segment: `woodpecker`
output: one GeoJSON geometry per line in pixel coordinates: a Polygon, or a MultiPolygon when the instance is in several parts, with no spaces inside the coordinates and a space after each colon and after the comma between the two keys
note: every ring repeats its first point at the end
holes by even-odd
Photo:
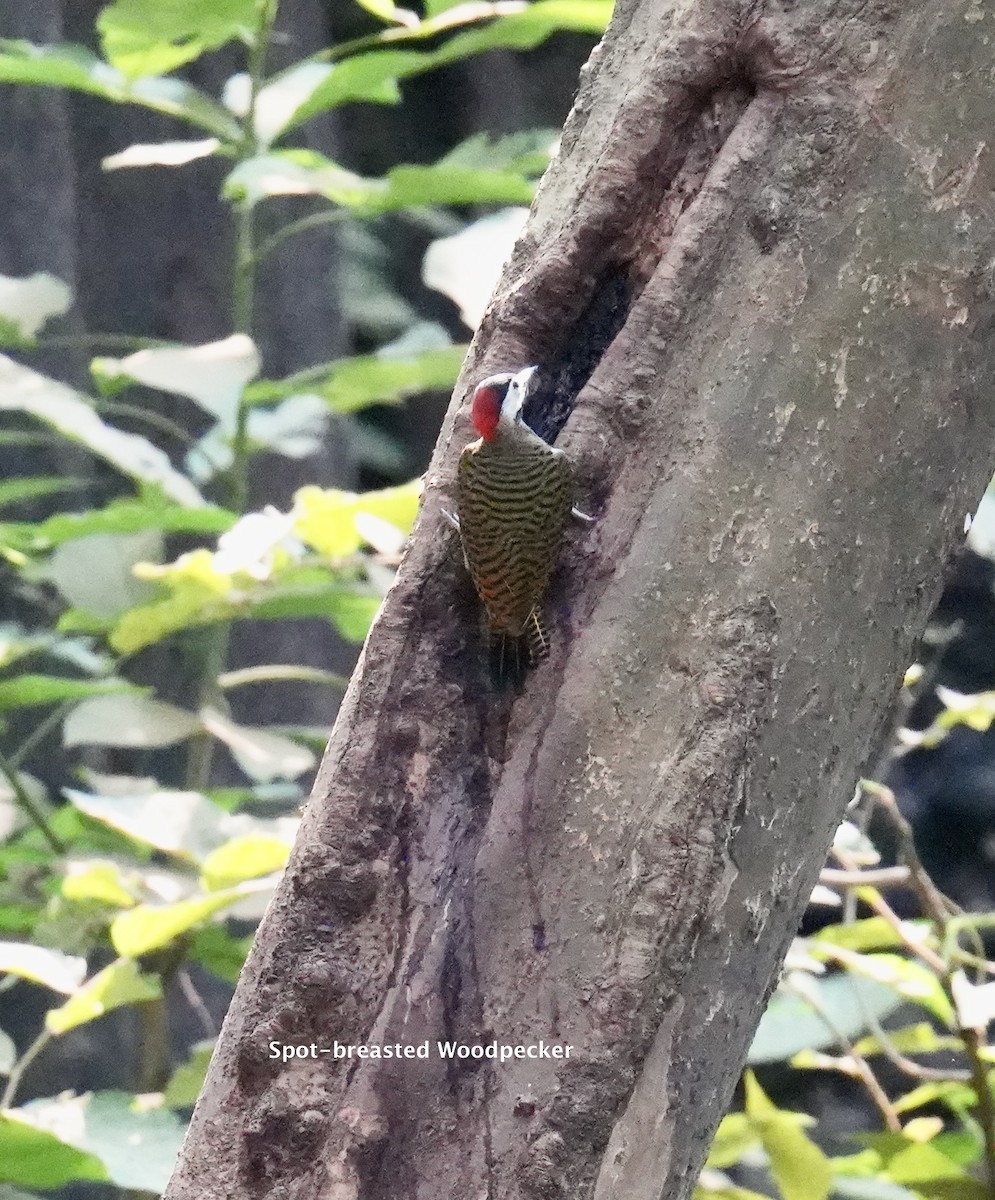
{"type": "Polygon", "coordinates": [[[458,526],[467,567],[483,607],[496,672],[503,680],[513,671],[519,679],[522,672],[521,648],[524,640],[528,663],[533,664],[548,653],[548,642],[540,608],[562,545],[565,528],[572,510],[573,478],[567,455],[546,442],[524,423],[522,411],[536,366],[513,373],[494,374],[476,386],[472,399],[471,420],[480,438],[463,449],[457,473],[458,526]]]}

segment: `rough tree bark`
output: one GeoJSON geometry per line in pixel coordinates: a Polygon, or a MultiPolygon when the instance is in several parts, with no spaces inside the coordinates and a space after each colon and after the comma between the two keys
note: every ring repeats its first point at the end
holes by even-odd
{"type": "Polygon", "coordinates": [[[334,731],[291,865],[255,941],[167,1198],[305,1197],[686,1198],[822,859],[936,593],[942,567],[990,474],[995,428],[989,334],[995,314],[992,101],[983,9],[971,0],[770,2],[621,0],[611,30],[587,69],[562,145],[457,388],[457,402],[489,370],[540,362],[553,380],[532,417],[573,454],[598,525],[578,532],[554,589],[555,649],[518,698],[499,699],[482,680],[472,597],[439,510],[469,425],[455,402],[436,451],[422,514],[397,581],[371,634],[334,731]],[[571,1043],[570,1061],[457,1064],[443,1061],[271,1062],[268,1043],[417,1043],[424,1039],[571,1043]]]}

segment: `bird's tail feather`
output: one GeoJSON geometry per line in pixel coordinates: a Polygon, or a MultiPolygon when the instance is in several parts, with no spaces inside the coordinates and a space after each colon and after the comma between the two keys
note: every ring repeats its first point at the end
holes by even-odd
{"type": "Polygon", "coordinates": [[[550,647],[549,636],[539,611],[533,609],[523,633],[517,635],[488,626],[486,630],[490,670],[494,682],[501,687],[511,686],[515,691],[521,691],[527,671],[548,656],[550,647]]]}

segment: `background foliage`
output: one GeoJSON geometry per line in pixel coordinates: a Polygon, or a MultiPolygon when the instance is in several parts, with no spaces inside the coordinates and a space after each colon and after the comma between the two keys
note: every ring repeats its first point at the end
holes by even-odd
{"type": "MultiPolygon", "coordinates": [[[[348,166],[327,155],[329,140],[310,133],[324,119],[361,131],[372,106],[398,105],[416,80],[465,64],[491,92],[505,81],[496,51],[531,51],[556,34],[598,35],[611,13],[608,0],[425,1],[415,13],[386,0],[357,0],[343,39],[274,68],[282,47],[276,0],[117,0],[100,8],[89,45],[0,40],[0,83],[86,94],[112,105],[111,130],[140,108],[178,121],[182,136],[122,144],[102,161],[104,172],[134,172],[146,204],[155,206],[163,178],[215,165],[225,212],[224,331],[187,341],[150,335],[117,312],[108,330],[80,328],[71,281],[40,270],[0,276],[0,527],[5,619],[0,628],[0,1068],[0,1197],[16,1197],[94,1180],[136,1194],[162,1190],[208,1061],[217,1012],[246,955],[252,928],[283,865],[344,678],[321,647],[362,641],[395,569],[420,493],[386,406],[451,388],[495,275],[555,146],[555,130],[518,127],[434,148],[434,130],[422,128],[409,160],[370,170],[377,147],[362,146],[348,166]],[[287,249],[324,230],[334,232],[335,280],[318,280],[341,308],[351,336],[325,360],[281,371],[266,287],[287,249]],[[115,1056],[121,1086],[46,1094],[40,1067],[59,1055],[115,1056]],[[357,482],[379,480],[378,488],[328,487],[320,457],[329,445],[347,448],[357,482]],[[434,312],[416,308],[397,285],[402,249],[440,299],[434,312]],[[286,715],[309,688],[311,720],[251,719],[255,693],[286,715]],[[275,662],[259,621],[297,632],[275,662]],[[179,1009],[200,1019],[206,1040],[169,1028],[179,1009]],[[92,1027],[113,1029],[109,1039],[79,1040],[92,1027]],[[213,63],[214,90],[196,80],[213,63]]],[[[875,1200],[995,1195],[987,1023],[992,1003],[978,928],[931,891],[886,792],[869,788],[899,829],[909,864],[898,882],[924,898],[921,920],[901,919],[882,896],[874,851],[852,825],[835,848],[843,919],[799,941],[757,1038],[743,1089],[740,1110],[726,1118],[699,1186],[700,1196],[818,1200],[831,1194],[875,1200]],[[868,1095],[879,1126],[853,1145],[770,1099],[783,1082],[770,1065],[789,1061],[797,1070],[833,1072],[868,1095]]],[[[959,722],[992,721],[986,697],[949,703],[931,738],[959,722]]],[[[324,259],[306,262],[283,297],[289,325],[324,259]]]]}

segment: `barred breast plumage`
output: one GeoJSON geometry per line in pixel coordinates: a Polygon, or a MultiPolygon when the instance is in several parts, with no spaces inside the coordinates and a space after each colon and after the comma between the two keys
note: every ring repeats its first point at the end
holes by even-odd
{"type": "Polygon", "coordinates": [[[485,608],[490,630],[516,639],[533,631],[542,640],[540,606],[562,546],[564,530],[572,508],[572,473],[566,454],[550,446],[522,424],[511,433],[491,441],[475,441],[463,451],[456,476],[460,530],[468,571],[485,608]]]}

